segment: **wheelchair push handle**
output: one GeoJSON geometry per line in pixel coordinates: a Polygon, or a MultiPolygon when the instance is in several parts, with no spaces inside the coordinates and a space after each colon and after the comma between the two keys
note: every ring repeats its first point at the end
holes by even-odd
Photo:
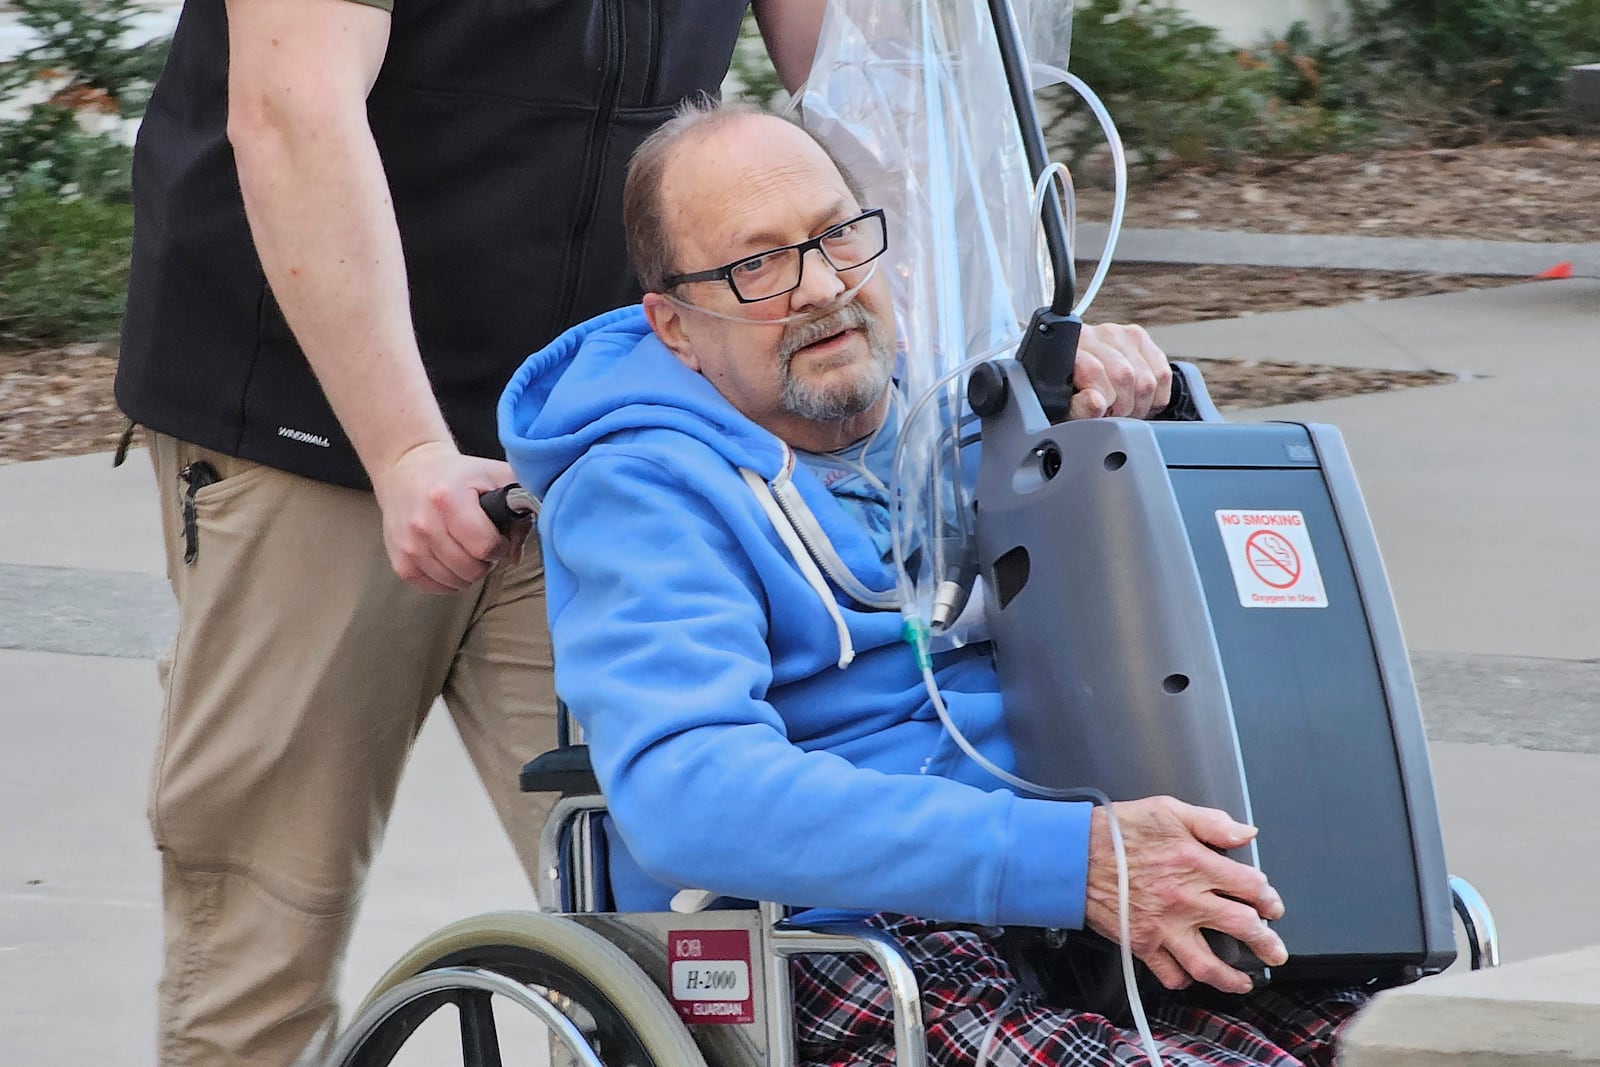
{"type": "Polygon", "coordinates": [[[536,518],[539,510],[538,501],[518,483],[511,483],[479,495],[479,502],[486,515],[502,534],[509,533],[514,524],[524,517],[532,516],[536,518]]]}

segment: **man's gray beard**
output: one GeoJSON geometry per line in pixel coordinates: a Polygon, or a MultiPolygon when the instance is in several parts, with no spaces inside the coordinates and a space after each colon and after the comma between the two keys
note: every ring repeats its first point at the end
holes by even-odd
{"type": "Polygon", "coordinates": [[[786,327],[780,339],[778,351],[781,383],[780,404],[785,412],[810,421],[840,422],[865,412],[880,400],[890,383],[893,369],[893,352],[877,323],[863,307],[853,301],[821,319],[786,327]],[[810,385],[790,373],[792,359],[799,350],[848,328],[861,328],[868,344],[870,363],[853,381],[832,388],[810,385]]]}

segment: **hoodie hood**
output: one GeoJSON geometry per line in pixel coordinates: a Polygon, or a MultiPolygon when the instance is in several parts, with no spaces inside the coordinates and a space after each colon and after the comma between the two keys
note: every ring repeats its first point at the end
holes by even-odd
{"type": "Polygon", "coordinates": [[[523,487],[542,501],[576,461],[604,440],[655,434],[665,462],[672,462],[678,446],[659,443],[659,437],[689,438],[720,456],[743,483],[834,620],[840,639],[840,666],[849,663],[854,653],[848,627],[829,588],[830,582],[852,602],[880,612],[898,607],[895,576],[868,534],[782,440],[741,413],[702,376],[685,366],[653,334],[640,305],[596,317],[571,329],[528,359],[508,384],[499,404],[499,431],[508,459],[523,487]]]}
{"type": "Polygon", "coordinates": [[[779,477],[791,461],[789,450],[778,438],[740,413],[704,378],[681,363],[652,333],[641,306],[635,305],[601,315],[569,329],[549,345],[529,357],[507,385],[498,406],[499,433],[508,458],[526,489],[541,499],[557,479],[596,442],[620,432],[656,428],[674,430],[697,439],[723,455],[734,467],[752,470],[768,481],[779,477]]]}

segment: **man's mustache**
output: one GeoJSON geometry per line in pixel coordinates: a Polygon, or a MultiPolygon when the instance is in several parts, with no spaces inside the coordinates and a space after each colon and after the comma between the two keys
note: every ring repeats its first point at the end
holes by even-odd
{"type": "Polygon", "coordinates": [[[851,328],[866,328],[870,325],[868,313],[857,303],[853,301],[818,319],[786,326],[779,339],[778,354],[781,362],[787,366],[794,354],[803,348],[851,328]]]}

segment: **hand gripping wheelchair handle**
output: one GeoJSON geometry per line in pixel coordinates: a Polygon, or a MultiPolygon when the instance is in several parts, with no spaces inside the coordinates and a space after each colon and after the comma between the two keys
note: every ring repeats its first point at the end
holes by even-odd
{"type": "Polygon", "coordinates": [[[519,520],[529,516],[536,518],[539,510],[538,500],[518,483],[511,483],[479,495],[479,502],[486,515],[503,535],[508,533],[519,520]]]}

